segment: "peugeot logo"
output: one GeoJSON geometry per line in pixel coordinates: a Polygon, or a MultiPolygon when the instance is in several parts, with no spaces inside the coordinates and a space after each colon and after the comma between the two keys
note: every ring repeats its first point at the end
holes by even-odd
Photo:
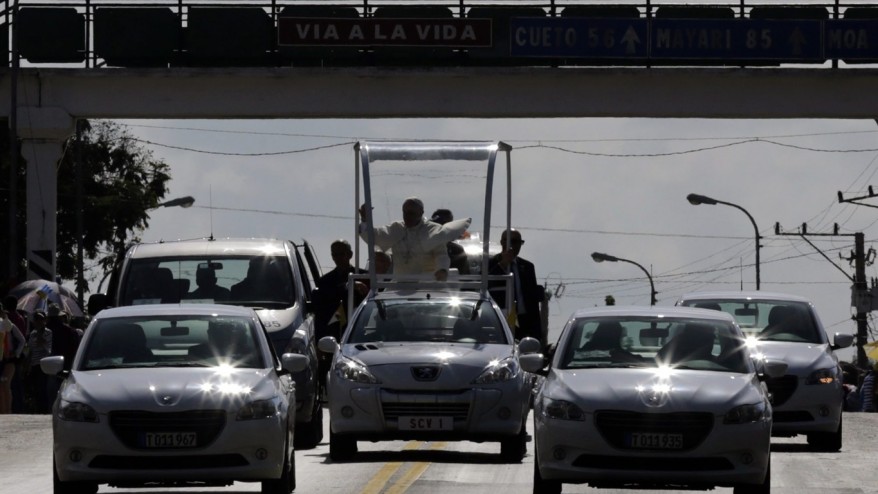
{"type": "Polygon", "coordinates": [[[162,403],[166,404],[170,403],[173,399],[173,397],[169,395],[165,395],[161,397],[161,399],[162,403]]]}
{"type": "Polygon", "coordinates": [[[436,366],[417,366],[410,369],[415,380],[420,381],[433,381],[437,379],[439,375],[440,371],[440,367],[436,366]]]}

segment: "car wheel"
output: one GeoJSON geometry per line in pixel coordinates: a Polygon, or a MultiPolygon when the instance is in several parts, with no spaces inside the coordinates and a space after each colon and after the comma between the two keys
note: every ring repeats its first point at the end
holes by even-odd
{"type": "Polygon", "coordinates": [[[542,478],[539,468],[539,461],[537,456],[534,462],[533,487],[533,494],[561,494],[562,490],[562,483],[554,480],[546,480],[542,478]]]}
{"type": "Polygon", "coordinates": [[[262,481],[261,490],[261,494],[290,494],[295,488],[295,457],[290,452],[288,447],[289,436],[284,447],[284,454],[285,456],[280,477],[277,479],[271,479],[262,481]]]}
{"type": "Polygon", "coordinates": [[[734,487],[733,494],[770,494],[771,490],[771,464],[769,458],[769,462],[763,482],[760,484],[743,484],[734,487]]]}
{"type": "Polygon", "coordinates": [[[812,450],[824,452],[838,452],[842,447],[842,419],[840,418],[837,430],[833,432],[818,432],[807,434],[807,440],[808,444],[812,450]]]}
{"type": "Polygon", "coordinates": [[[98,491],[98,484],[90,482],[62,482],[58,476],[54,461],[54,455],[52,468],[53,472],[53,494],[96,494],[98,491]]]}
{"type": "Polygon", "coordinates": [[[357,442],[352,438],[336,434],[330,431],[330,439],[329,454],[331,459],[336,462],[342,462],[350,460],[357,451],[357,442]]]}
{"type": "Polygon", "coordinates": [[[323,408],[321,403],[319,397],[315,397],[314,406],[312,412],[312,419],[308,422],[298,423],[296,427],[295,442],[296,449],[311,449],[317,446],[323,440],[323,408]]]}
{"type": "Polygon", "coordinates": [[[501,440],[501,457],[504,462],[515,463],[520,463],[525,456],[527,451],[527,439],[526,424],[523,420],[519,433],[512,437],[501,440]]]}

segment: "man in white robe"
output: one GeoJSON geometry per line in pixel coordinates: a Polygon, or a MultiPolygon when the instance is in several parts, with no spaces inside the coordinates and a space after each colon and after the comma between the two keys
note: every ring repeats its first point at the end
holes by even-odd
{"type": "MultiPolygon", "coordinates": [[[[385,251],[392,250],[394,275],[416,275],[432,273],[437,280],[444,281],[447,277],[447,272],[450,266],[450,260],[447,253],[447,242],[457,239],[470,226],[471,218],[455,220],[442,225],[425,219],[423,202],[414,196],[405,200],[402,207],[404,221],[397,221],[385,226],[373,228],[375,246],[385,251]]],[[[360,221],[359,232],[361,238],[368,241],[366,221],[360,221]]],[[[365,220],[365,209],[363,205],[360,209],[361,220],[365,220]]]]}

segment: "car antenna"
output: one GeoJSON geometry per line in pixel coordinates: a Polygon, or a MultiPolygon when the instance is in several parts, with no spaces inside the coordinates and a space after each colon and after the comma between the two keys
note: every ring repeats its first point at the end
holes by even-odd
{"type": "Polygon", "coordinates": [[[213,220],[212,191],[212,184],[210,184],[209,189],[209,194],[210,228],[210,235],[209,240],[216,240],[214,239],[213,228],[213,220]]]}

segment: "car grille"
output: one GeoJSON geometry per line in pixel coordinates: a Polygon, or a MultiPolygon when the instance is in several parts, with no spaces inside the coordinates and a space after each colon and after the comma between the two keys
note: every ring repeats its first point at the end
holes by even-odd
{"type": "Polygon", "coordinates": [[[141,442],[142,433],[151,432],[196,432],[198,447],[204,447],[213,442],[225,426],[226,412],[222,410],[193,410],[195,411],[177,412],[117,411],[109,413],[109,424],[113,432],[126,446],[136,449],[145,449],[141,442]]]}
{"type": "Polygon", "coordinates": [[[573,461],[573,466],[583,468],[595,468],[604,470],[657,471],[678,471],[733,470],[734,466],[729,460],[719,457],[691,458],[649,457],[619,457],[595,455],[581,455],[573,461]]]}
{"type": "Polygon", "coordinates": [[[605,440],[613,446],[620,449],[630,449],[626,443],[626,434],[633,432],[672,433],[682,434],[682,450],[692,449],[701,443],[711,431],[714,421],[713,415],[708,413],[686,412],[664,413],[643,413],[620,411],[598,411],[595,415],[596,427],[605,440]]]}
{"type": "Polygon", "coordinates": [[[772,397],[772,406],[778,406],[783,405],[796,391],[798,383],[798,378],[793,375],[787,375],[777,378],[769,378],[765,380],[766,385],[772,397]]]}
{"type": "Polygon", "coordinates": [[[815,419],[813,415],[807,411],[773,411],[773,422],[776,423],[805,422],[813,422],[815,419]]]}
{"type": "Polygon", "coordinates": [[[243,456],[236,454],[227,454],[223,455],[162,456],[118,456],[100,455],[95,457],[89,464],[90,468],[122,470],[179,470],[216,469],[247,466],[248,462],[243,456]]]}
{"type": "Polygon", "coordinates": [[[402,416],[445,416],[463,420],[467,419],[469,411],[469,405],[465,403],[383,403],[382,406],[383,413],[386,420],[396,419],[402,416]]]}

